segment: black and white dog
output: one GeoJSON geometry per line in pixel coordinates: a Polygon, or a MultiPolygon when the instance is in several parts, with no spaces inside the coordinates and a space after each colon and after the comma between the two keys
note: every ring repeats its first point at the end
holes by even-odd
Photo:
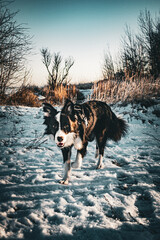
{"type": "Polygon", "coordinates": [[[127,130],[127,125],[124,120],[119,118],[113,113],[111,109],[106,103],[98,101],[89,101],[85,103],[81,104],[73,104],[73,102],[67,99],[65,104],[61,111],[58,111],[49,104],[44,102],[44,108],[43,106],[45,123],[47,126],[45,133],[48,134],[52,134],[58,147],[60,148],[62,152],[65,169],[63,180],[60,182],[63,184],[68,184],[71,168],[81,168],[82,160],[86,153],[86,149],[89,141],[96,140],[96,158],[98,157],[97,169],[103,168],[102,161],[105,147],[107,140],[111,139],[117,142],[126,134],[127,130]],[[71,151],[73,145],[77,151],[76,161],[71,164],[71,151]]]}

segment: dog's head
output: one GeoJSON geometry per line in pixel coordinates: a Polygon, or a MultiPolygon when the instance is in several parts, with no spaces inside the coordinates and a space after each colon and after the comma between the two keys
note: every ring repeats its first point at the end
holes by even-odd
{"type": "Polygon", "coordinates": [[[72,146],[74,143],[74,141],[76,133],[75,134],[77,127],[77,120],[75,114],[74,108],[74,104],[69,100],[67,99],[65,104],[62,110],[58,112],[58,111],[49,104],[48,103],[44,103],[43,112],[44,110],[44,120],[45,118],[44,124],[48,125],[47,126],[45,133],[48,134],[52,134],[58,147],[62,148],[72,146]]]}

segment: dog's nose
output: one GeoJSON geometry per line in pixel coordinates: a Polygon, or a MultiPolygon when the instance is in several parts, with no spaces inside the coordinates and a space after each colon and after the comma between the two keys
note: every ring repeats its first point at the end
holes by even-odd
{"type": "Polygon", "coordinates": [[[60,137],[57,137],[58,142],[62,142],[63,141],[63,137],[59,136],[60,137]]]}

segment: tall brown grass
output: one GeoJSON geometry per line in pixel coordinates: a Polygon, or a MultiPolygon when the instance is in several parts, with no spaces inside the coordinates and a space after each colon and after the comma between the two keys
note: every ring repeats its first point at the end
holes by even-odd
{"type": "Polygon", "coordinates": [[[151,79],[147,79],[143,78],[145,79],[140,79],[138,80],[134,79],[130,79],[123,81],[110,80],[103,82],[95,83],[93,89],[93,94],[91,95],[91,99],[96,99],[108,102],[108,103],[125,102],[129,102],[140,101],[145,99],[149,99],[155,97],[160,97],[160,77],[155,80],[151,79]]]}
{"type": "Polygon", "coordinates": [[[65,85],[65,86],[61,84],[62,85],[57,85],[54,90],[47,86],[48,87],[43,88],[44,95],[45,97],[45,101],[50,102],[52,104],[63,104],[66,98],[73,100],[77,101],[76,100],[83,97],[77,89],[75,85],[65,85]]]}
{"type": "Polygon", "coordinates": [[[42,105],[42,101],[44,101],[53,104],[63,104],[66,98],[70,98],[72,100],[76,101],[77,99],[81,99],[83,98],[83,94],[81,94],[75,85],[65,85],[67,86],[61,85],[57,85],[54,90],[52,89],[48,86],[41,88],[36,87],[38,86],[24,86],[20,87],[17,91],[5,96],[5,97],[6,98],[0,99],[0,104],[7,105],[14,105],[18,106],[18,105],[34,107],[38,107],[42,105]],[[42,95],[43,99],[41,101],[38,95],[42,95]]]}
{"type": "Polygon", "coordinates": [[[4,104],[9,105],[14,105],[18,106],[18,105],[34,107],[39,107],[40,105],[40,103],[38,97],[34,92],[33,89],[31,89],[27,87],[23,86],[23,87],[18,90],[18,91],[7,96],[6,97],[4,100],[4,104]]]}

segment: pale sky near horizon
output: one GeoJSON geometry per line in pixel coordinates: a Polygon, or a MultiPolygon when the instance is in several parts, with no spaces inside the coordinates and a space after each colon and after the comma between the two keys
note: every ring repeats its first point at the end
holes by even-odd
{"type": "Polygon", "coordinates": [[[125,24],[127,24],[136,31],[137,25],[137,18],[141,10],[145,10],[145,8],[151,11],[153,17],[160,12],[160,4],[159,0],[120,0],[122,1],[114,0],[49,0],[15,0],[10,7],[13,10],[19,10],[17,17],[18,23],[27,23],[30,35],[33,35],[33,50],[34,54],[29,57],[28,67],[31,68],[32,78],[32,83],[34,84],[43,85],[47,83],[47,72],[42,62],[40,51],[41,47],[47,47],[52,52],[60,52],[63,57],[66,58],[71,55],[75,61],[75,62],[70,72],[70,76],[73,82],[95,81],[102,77],[102,66],[104,53],[108,48],[108,44],[112,54],[115,59],[120,47],[121,38],[124,33],[125,24]]]}

